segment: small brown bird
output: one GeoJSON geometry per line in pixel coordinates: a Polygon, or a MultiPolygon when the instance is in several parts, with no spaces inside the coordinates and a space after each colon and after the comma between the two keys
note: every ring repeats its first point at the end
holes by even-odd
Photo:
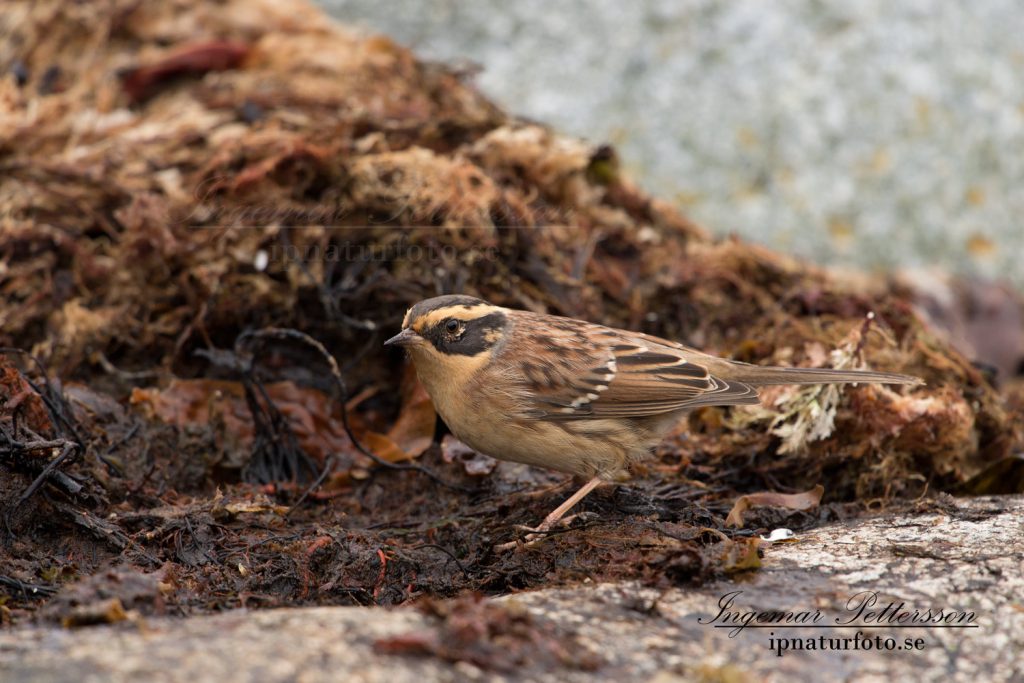
{"type": "Polygon", "coordinates": [[[754,387],[767,385],[863,382],[920,385],[916,377],[882,372],[757,366],[715,357],[665,339],[568,318],[498,307],[471,296],[447,295],[420,301],[406,313],[402,331],[384,344],[406,347],[439,414],[456,437],[477,451],[500,459],[545,467],[588,478],[588,482],[548,516],[534,532],[546,531],[603,480],[624,479],[631,464],[645,457],[682,415],[698,406],[756,404],[760,401],[754,387]]]}

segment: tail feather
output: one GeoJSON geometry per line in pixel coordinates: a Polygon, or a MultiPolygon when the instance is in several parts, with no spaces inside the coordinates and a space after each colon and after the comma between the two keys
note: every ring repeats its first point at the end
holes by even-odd
{"type": "Polygon", "coordinates": [[[755,386],[795,384],[872,383],[911,385],[921,385],[925,382],[917,377],[902,374],[864,370],[840,370],[820,368],[798,368],[761,366],[732,363],[727,379],[738,381],[755,386]]]}

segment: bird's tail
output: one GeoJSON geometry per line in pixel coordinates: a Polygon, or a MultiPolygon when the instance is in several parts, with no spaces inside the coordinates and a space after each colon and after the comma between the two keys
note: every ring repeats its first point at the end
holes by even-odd
{"type": "Polygon", "coordinates": [[[864,370],[844,370],[813,368],[798,368],[763,366],[731,363],[730,372],[726,378],[754,386],[801,384],[870,383],[913,385],[921,385],[925,382],[917,377],[902,374],[864,370]]]}

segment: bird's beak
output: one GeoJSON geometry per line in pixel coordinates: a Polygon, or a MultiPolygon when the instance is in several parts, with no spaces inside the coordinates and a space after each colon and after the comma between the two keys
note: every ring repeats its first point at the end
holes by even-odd
{"type": "Polygon", "coordinates": [[[404,329],[398,334],[384,342],[384,346],[398,345],[399,346],[407,346],[419,340],[420,336],[411,329],[404,329]]]}

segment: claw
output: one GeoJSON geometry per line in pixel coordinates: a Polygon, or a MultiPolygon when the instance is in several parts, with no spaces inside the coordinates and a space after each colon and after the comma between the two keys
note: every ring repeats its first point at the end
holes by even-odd
{"type": "MultiPolygon", "coordinates": [[[[542,539],[555,524],[563,526],[571,522],[577,515],[564,517],[565,513],[597,486],[601,481],[598,477],[594,477],[557,508],[551,512],[536,529],[524,528],[530,532],[524,539],[525,546],[529,546],[542,539]]],[[[496,551],[506,551],[518,547],[520,543],[518,540],[495,546],[496,551]]]]}
{"type": "Polygon", "coordinates": [[[514,549],[520,546],[525,547],[532,547],[538,542],[544,539],[553,528],[568,528],[574,520],[587,516],[587,513],[578,513],[560,519],[550,523],[546,521],[536,527],[531,527],[524,525],[514,525],[517,530],[528,532],[526,536],[521,540],[517,539],[494,547],[495,551],[503,552],[514,549]]]}

